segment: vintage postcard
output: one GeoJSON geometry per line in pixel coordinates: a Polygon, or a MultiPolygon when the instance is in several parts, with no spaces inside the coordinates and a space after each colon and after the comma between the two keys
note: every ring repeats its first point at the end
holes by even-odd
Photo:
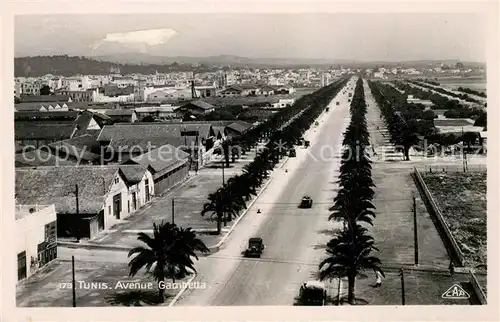
{"type": "Polygon", "coordinates": [[[77,320],[104,308],[122,308],[105,320],[177,318],[182,310],[220,308],[221,318],[242,319],[287,316],[294,319],[340,319],[352,305],[360,308],[360,319],[401,315],[406,319],[494,319],[498,281],[488,278],[488,272],[497,270],[498,235],[494,196],[495,169],[490,168],[498,122],[498,2],[476,3],[311,3],[237,4],[212,6],[196,2],[180,4],[151,3],[148,11],[134,10],[148,3],[103,3],[107,10],[92,7],[94,3],[9,4],[4,25],[14,55],[6,57],[4,105],[10,163],[4,164],[4,206],[3,240],[5,273],[5,309],[23,320],[53,320],[65,308],[76,308],[70,318],[77,320]],[[432,305],[432,310],[417,308],[432,305]]]}

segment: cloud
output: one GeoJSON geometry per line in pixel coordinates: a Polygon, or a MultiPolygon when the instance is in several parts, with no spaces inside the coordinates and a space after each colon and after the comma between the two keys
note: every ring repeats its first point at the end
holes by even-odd
{"type": "Polygon", "coordinates": [[[153,29],[119,33],[109,33],[103,38],[91,45],[91,49],[95,50],[106,44],[121,44],[132,49],[136,49],[145,52],[147,46],[155,46],[167,43],[170,39],[178,34],[174,29],[165,28],[163,29],[153,29]]]}

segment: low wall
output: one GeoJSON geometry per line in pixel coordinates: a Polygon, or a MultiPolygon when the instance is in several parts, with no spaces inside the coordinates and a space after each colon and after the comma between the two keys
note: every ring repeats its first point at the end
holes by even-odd
{"type": "Polygon", "coordinates": [[[442,232],[442,238],[444,238],[445,244],[449,245],[449,249],[452,253],[454,258],[455,258],[461,267],[464,263],[464,256],[450,230],[443,216],[441,211],[437,205],[431,194],[420,173],[415,166],[413,175],[416,182],[417,186],[420,191],[425,203],[428,207],[429,214],[434,218],[440,232],[442,232]]]}
{"type": "Polygon", "coordinates": [[[482,289],[478,281],[472,271],[470,271],[469,274],[469,279],[474,291],[482,305],[486,305],[487,303],[487,297],[483,290],[482,289]]]}

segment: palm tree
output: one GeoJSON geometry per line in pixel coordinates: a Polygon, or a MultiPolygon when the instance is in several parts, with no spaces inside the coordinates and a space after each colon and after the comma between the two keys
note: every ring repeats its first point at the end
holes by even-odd
{"type": "Polygon", "coordinates": [[[130,250],[128,257],[137,254],[129,263],[129,276],[135,276],[144,267],[148,272],[152,270],[152,274],[154,278],[159,284],[159,298],[160,302],[164,302],[164,288],[160,286],[160,282],[162,282],[167,278],[172,278],[175,283],[175,278],[180,278],[188,274],[188,269],[195,271],[194,264],[192,257],[198,259],[195,251],[206,252],[210,252],[206,246],[195,234],[190,228],[185,229],[177,227],[175,224],[161,222],[159,225],[153,224],[153,235],[152,237],[144,233],[139,233],[137,239],[145,244],[148,247],[138,246],[130,250]]]}
{"type": "Polygon", "coordinates": [[[355,305],[355,281],[357,276],[364,270],[372,270],[380,272],[384,277],[384,274],[380,267],[381,261],[376,257],[369,255],[373,250],[377,250],[374,246],[374,241],[372,237],[367,234],[367,230],[357,223],[354,231],[349,229],[341,230],[338,235],[333,238],[328,242],[326,251],[327,257],[319,264],[320,274],[320,280],[332,279],[346,276],[348,279],[348,302],[355,305]]]}
{"type": "Polygon", "coordinates": [[[201,217],[208,213],[216,217],[217,227],[217,234],[221,234],[221,226],[224,215],[224,210],[225,208],[223,203],[225,202],[221,193],[220,194],[221,187],[217,192],[209,194],[208,199],[209,201],[203,205],[203,208],[201,212],[201,217]]]}

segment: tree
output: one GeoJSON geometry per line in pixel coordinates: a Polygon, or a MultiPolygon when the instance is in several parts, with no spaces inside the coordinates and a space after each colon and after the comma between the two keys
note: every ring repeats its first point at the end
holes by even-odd
{"type": "Polygon", "coordinates": [[[374,250],[377,250],[374,245],[374,241],[372,237],[367,235],[367,229],[356,223],[355,232],[348,229],[342,230],[333,238],[327,243],[326,248],[327,257],[319,263],[320,275],[320,280],[331,279],[341,277],[348,277],[348,302],[355,305],[355,283],[357,275],[363,271],[370,270],[378,271],[385,277],[384,273],[380,267],[381,263],[380,259],[369,254],[374,250]]]}
{"type": "Polygon", "coordinates": [[[432,120],[438,117],[434,111],[430,110],[425,110],[423,113],[423,119],[428,120],[432,120]]]}
{"type": "Polygon", "coordinates": [[[478,115],[480,116],[475,120],[474,125],[475,126],[486,127],[487,125],[487,114],[486,112],[482,112],[478,115]]]}
{"type": "Polygon", "coordinates": [[[51,91],[50,87],[47,85],[43,85],[40,89],[40,95],[50,95],[52,94],[51,91]]]}
{"type": "Polygon", "coordinates": [[[209,201],[203,205],[203,208],[201,212],[202,217],[208,213],[215,217],[217,224],[217,234],[220,235],[221,231],[221,226],[224,215],[224,209],[226,208],[224,204],[225,200],[220,192],[221,188],[217,192],[209,194],[208,199],[209,201]]]}
{"type": "Polygon", "coordinates": [[[354,304],[355,279],[361,270],[370,269],[382,272],[379,266],[380,260],[370,254],[372,250],[376,250],[373,238],[368,235],[368,231],[360,223],[371,226],[375,217],[375,208],[371,202],[374,195],[373,187],[375,186],[371,177],[371,162],[366,153],[366,148],[369,144],[369,135],[366,122],[366,104],[364,99],[363,82],[359,77],[350,108],[351,122],[344,134],[342,158],[338,183],[340,188],[334,200],[333,213],[329,216],[329,220],[343,220],[344,228],[327,243],[327,257],[319,264],[321,280],[347,276],[348,280],[348,302],[354,304]]]}
{"type": "Polygon", "coordinates": [[[152,237],[144,233],[139,233],[137,239],[145,244],[148,247],[138,246],[130,250],[128,257],[137,254],[129,263],[129,276],[135,276],[144,267],[149,273],[152,269],[153,278],[159,283],[159,298],[160,302],[164,302],[164,288],[160,286],[160,282],[164,282],[165,278],[172,278],[175,283],[175,278],[180,278],[188,274],[188,268],[196,272],[192,256],[198,260],[195,251],[206,252],[210,251],[203,242],[197,238],[194,232],[189,228],[185,229],[177,227],[175,224],[162,222],[159,225],[153,224],[153,235],[152,237]]]}
{"type": "Polygon", "coordinates": [[[155,118],[153,117],[154,116],[149,115],[145,116],[142,120],[142,122],[154,122],[155,120],[155,118]]]}

